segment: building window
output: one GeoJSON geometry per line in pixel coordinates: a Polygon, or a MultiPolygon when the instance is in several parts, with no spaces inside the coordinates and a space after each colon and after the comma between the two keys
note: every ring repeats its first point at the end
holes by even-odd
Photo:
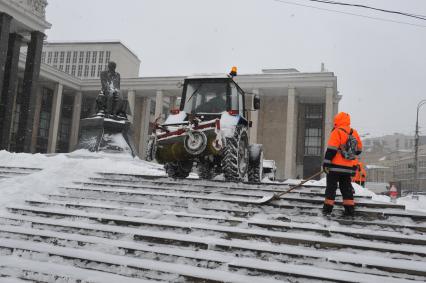
{"type": "Polygon", "coordinates": [[[75,76],[76,72],[76,65],[72,65],[71,71],[71,75],[75,76]]]}
{"type": "Polygon", "coordinates": [[[90,63],[91,52],[89,51],[88,51],[86,53],[86,62],[85,60],[86,64],[88,64],[90,63]]]}
{"type": "Polygon", "coordinates": [[[316,128],[306,128],[305,131],[305,156],[320,156],[321,154],[322,135],[321,133],[322,129],[316,128]]]}
{"type": "Polygon", "coordinates": [[[91,68],[91,77],[95,77],[96,73],[96,65],[92,65],[91,68]]]}
{"type": "Polygon", "coordinates": [[[84,61],[84,53],[85,52],[81,51],[79,53],[79,64],[82,64],[84,61]]]}
{"type": "Polygon", "coordinates": [[[77,75],[78,77],[82,77],[82,65],[79,65],[78,67],[78,71],[77,75]]]}
{"type": "Polygon", "coordinates": [[[74,51],[73,54],[73,56],[72,63],[75,64],[77,63],[78,51],[74,51]]]}
{"type": "Polygon", "coordinates": [[[92,63],[95,63],[93,64],[97,63],[97,51],[93,51],[92,54],[93,52],[92,57],[92,63]]]}
{"type": "Polygon", "coordinates": [[[106,56],[105,61],[107,64],[110,60],[111,51],[110,53],[110,51],[106,51],[106,56]]]}
{"type": "Polygon", "coordinates": [[[100,77],[100,72],[101,74],[102,70],[103,65],[98,65],[98,68],[97,77],[100,77]]]}
{"type": "Polygon", "coordinates": [[[70,65],[66,65],[65,70],[66,73],[69,73],[70,69],[70,65]]]}
{"type": "Polygon", "coordinates": [[[56,64],[58,63],[58,58],[59,52],[55,51],[57,52],[54,52],[54,54],[53,63],[56,64]]]}
{"type": "Polygon", "coordinates": [[[99,63],[103,64],[101,63],[103,63],[104,55],[104,51],[100,51],[99,54],[99,63]]]}
{"type": "Polygon", "coordinates": [[[65,52],[63,51],[61,52],[60,53],[60,63],[63,64],[65,59],[65,52]]]}
{"type": "Polygon", "coordinates": [[[59,70],[63,71],[64,67],[62,64],[60,65],[59,66],[59,70]]]}
{"type": "Polygon", "coordinates": [[[72,53],[73,52],[69,51],[68,50],[66,58],[66,62],[68,65],[71,61],[71,57],[72,53]]]}
{"type": "Polygon", "coordinates": [[[85,65],[84,72],[84,77],[88,77],[89,73],[89,65],[85,65]]]}
{"type": "Polygon", "coordinates": [[[47,63],[47,64],[51,64],[52,62],[52,52],[48,52],[47,63]]]}
{"type": "Polygon", "coordinates": [[[46,60],[45,56],[46,58],[46,52],[42,52],[41,61],[43,63],[45,63],[45,58],[46,60]]]}
{"type": "Polygon", "coordinates": [[[305,118],[304,149],[304,156],[322,156],[322,139],[323,133],[322,135],[323,113],[323,106],[318,104],[305,104],[305,118]]]}

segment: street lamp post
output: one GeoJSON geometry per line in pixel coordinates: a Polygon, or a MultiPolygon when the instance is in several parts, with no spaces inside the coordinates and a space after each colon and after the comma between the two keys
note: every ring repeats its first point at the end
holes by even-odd
{"type": "Polygon", "coordinates": [[[419,111],[422,106],[426,104],[426,99],[424,99],[419,102],[417,106],[416,121],[415,136],[414,143],[415,148],[414,153],[415,151],[414,162],[414,183],[415,187],[417,185],[418,175],[418,157],[419,137],[419,124],[418,126],[419,111]]]}

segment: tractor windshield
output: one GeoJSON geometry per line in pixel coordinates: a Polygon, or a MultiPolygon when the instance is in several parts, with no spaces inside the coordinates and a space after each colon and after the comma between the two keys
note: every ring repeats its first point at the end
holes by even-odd
{"type": "Polygon", "coordinates": [[[214,82],[199,81],[195,80],[187,83],[186,90],[184,109],[183,110],[187,113],[220,113],[227,110],[227,98],[228,82],[224,81],[214,82]]]}

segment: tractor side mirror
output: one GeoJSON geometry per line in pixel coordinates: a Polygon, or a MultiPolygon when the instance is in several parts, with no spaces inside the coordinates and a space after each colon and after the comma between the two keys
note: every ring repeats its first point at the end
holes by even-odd
{"type": "Polygon", "coordinates": [[[258,110],[260,109],[260,97],[258,95],[254,95],[253,98],[253,109],[258,110]]]}

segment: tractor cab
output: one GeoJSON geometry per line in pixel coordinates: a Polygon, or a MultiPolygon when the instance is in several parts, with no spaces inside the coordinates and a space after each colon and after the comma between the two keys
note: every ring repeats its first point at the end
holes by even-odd
{"type": "Polygon", "coordinates": [[[227,112],[231,115],[238,115],[243,118],[246,118],[245,111],[245,93],[234,81],[231,76],[225,76],[221,77],[186,78],[184,82],[183,93],[181,101],[180,110],[188,114],[195,115],[198,117],[203,117],[202,120],[214,118],[214,116],[219,117],[223,112],[227,112]]]}

